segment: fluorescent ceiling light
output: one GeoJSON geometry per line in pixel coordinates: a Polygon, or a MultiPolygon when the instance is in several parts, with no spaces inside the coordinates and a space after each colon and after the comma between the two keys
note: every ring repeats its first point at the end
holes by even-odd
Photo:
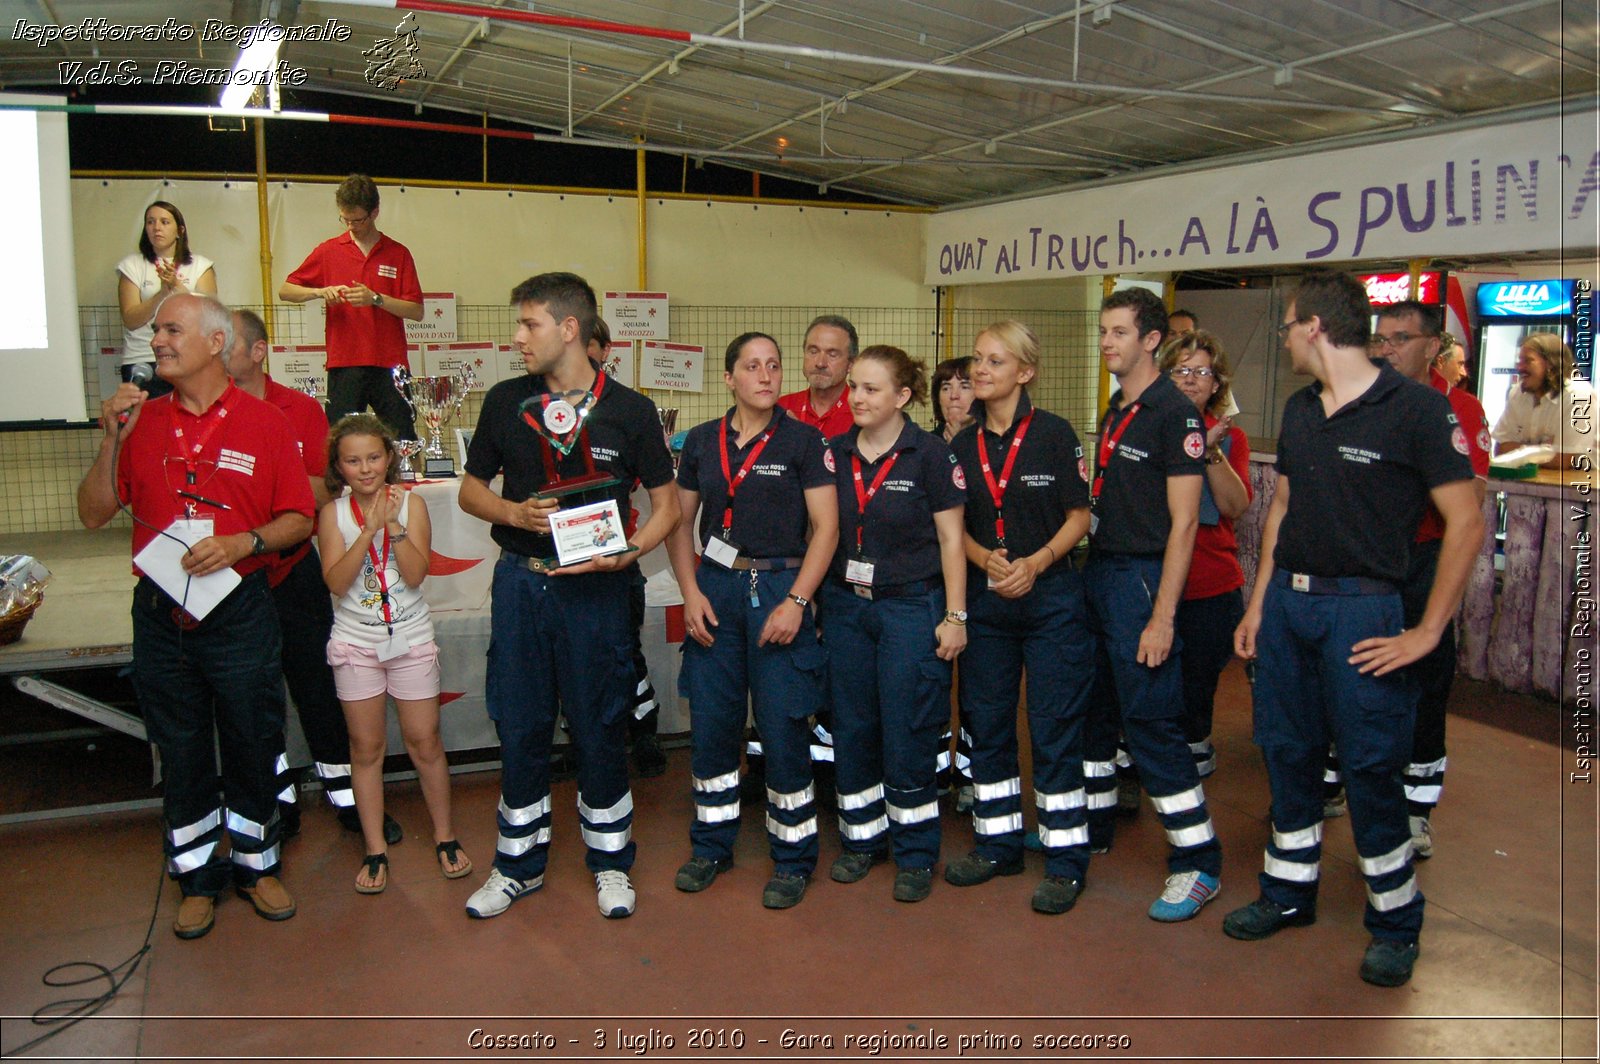
{"type": "Polygon", "coordinates": [[[274,26],[275,31],[258,35],[240,52],[227,85],[222,92],[220,103],[223,108],[235,110],[246,108],[257,87],[265,87],[272,76],[284,35],[282,28],[274,26]]]}

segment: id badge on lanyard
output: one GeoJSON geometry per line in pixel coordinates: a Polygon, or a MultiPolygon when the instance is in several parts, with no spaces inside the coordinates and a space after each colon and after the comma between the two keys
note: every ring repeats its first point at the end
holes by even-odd
{"type": "Polygon", "coordinates": [[[858,596],[871,600],[875,569],[875,562],[865,557],[862,548],[867,506],[887,478],[898,459],[899,454],[898,450],[885,460],[869,487],[864,482],[859,454],[852,453],[851,458],[858,517],[854,557],[847,559],[845,578],[858,596]]]}
{"type": "Polygon", "coordinates": [[[1097,507],[1107,469],[1122,436],[1140,409],[1140,403],[1135,402],[1129,407],[1125,416],[1117,425],[1114,431],[1103,432],[1099,445],[1096,466],[1096,475],[1091,486],[1091,507],[1089,533],[1092,538],[1098,533],[1099,518],[1097,507]]]}
{"type": "Polygon", "coordinates": [[[858,596],[871,600],[875,568],[875,562],[862,557],[847,558],[845,577],[846,581],[858,596]]]}
{"type": "MultiPolygon", "coordinates": [[[[995,527],[997,549],[1006,546],[1003,500],[1020,450],[1035,412],[1031,410],[1018,423],[999,476],[997,480],[990,464],[982,427],[978,429],[977,443],[981,469],[996,512],[995,527]]],[[[997,585],[992,575],[986,575],[986,586],[991,589],[997,585]]]]}
{"type": "Polygon", "coordinates": [[[724,537],[713,535],[708,537],[705,543],[703,552],[705,557],[726,568],[733,568],[740,552],[738,546],[725,537],[728,533],[724,529],[724,537]]]}
{"type": "Polygon", "coordinates": [[[727,493],[720,534],[708,536],[703,552],[704,556],[727,568],[733,568],[741,551],[730,535],[733,521],[733,502],[738,489],[753,468],[776,428],[776,422],[763,432],[751,448],[737,473],[731,471],[728,447],[729,418],[721,422],[720,449],[721,466],[727,493]]]}

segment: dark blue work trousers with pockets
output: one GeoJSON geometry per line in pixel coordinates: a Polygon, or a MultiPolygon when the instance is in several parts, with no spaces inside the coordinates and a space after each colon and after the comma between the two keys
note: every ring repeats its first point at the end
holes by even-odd
{"type": "Polygon", "coordinates": [[[903,869],[931,869],[939,857],[940,842],[935,764],[939,740],[950,714],[951,663],[937,658],[935,631],[945,612],[943,587],[926,580],[902,595],[895,589],[879,589],[871,601],[839,583],[830,581],[822,591],[832,699],[840,833],[844,850],[865,853],[883,851],[892,838],[896,865],[903,869]]]}
{"type": "Polygon", "coordinates": [[[751,709],[765,745],[767,797],[766,824],[771,854],[779,874],[809,876],[815,869],[819,848],[807,720],[822,704],[825,651],[817,640],[813,611],[806,606],[797,635],[791,644],[757,646],[761,630],[773,608],[786,599],[799,570],[735,571],[704,559],[697,572],[697,582],[718,620],[711,648],[686,638],[679,692],[690,700],[693,785],[696,816],[690,831],[693,855],[719,861],[731,859],[739,824],[739,767],[747,714],[751,709]]]}
{"type": "MultiPolygon", "coordinates": [[[[1092,553],[1084,571],[1092,625],[1098,638],[1102,676],[1108,670],[1117,698],[1105,701],[1120,707],[1120,726],[1142,782],[1169,841],[1168,873],[1197,871],[1219,877],[1221,869],[1221,848],[1208,814],[1203,791],[1184,731],[1185,710],[1182,686],[1181,642],[1175,634],[1171,652],[1160,666],[1152,668],[1137,661],[1140,638],[1151,617],[1163,567],[1162,557],[1092,553]]],[[[1087,759],[1092,766],[1104,766],[1114,757],[1117,721],[1101,713],[1093,723],[1087,759]]],[[[1097,845],[1110,845],[1113,807],[1101,804],[1089,811],[1097,845]]]]}
{"type": "Polygon", "coordinates": [[[1399,593],[1373,593],[1353,580],[1322,581],[1331,593],[1293,591],[1290,574],[1278,570],[1271,576],[1257,639],[1257,666],[1254,693],[1254,733],[1270,774],[1272,832],[1260,880],[1262,896],[1285,907],[1315,907],[1318,886],[1324,801],[1323,770],[1330,740],[1337,745],[1342,765],[1352,830],[1368,894],[1364,924],[1374,937],[1414,943],[1422,926],[1424,901],[1413,874],[1410,831],[1401,772],[1410,759],[1417,694],[1415,674],[1405,668],[1381,677],[1363,675],[1348,661],[1353,645],[1366,638],[1400,634],[1403,612],[1399,593]]]}
{"type": "Polygon", "coordinates": [[[578,754],[578,811],[589,871],[630,870],[636,853],[631,831],[633,808],[626,764],[627,721],[634,681],[628,599],[630,574],[626,571],[560,576],[531,570],[526,557],[504,551],[493,574],[491,636],[487,662],[486,701],[502,747],[502,778],[495,865],[505,876],[526,881],[544,874],[551,835],[550,749],[558,712],[562,712],[578,754]]]}
{"type": "Polygon", "coordinates": [[[1083,774],[1085,716],[1092,677],[1093,647],[1088,628],[1081,576],[1068,565],[1057,565],[1040,576],[1027,596],[1008,600],[984,588],[971,597],[967,647],[961,658],[960,700],[971,730],[975,804],[973,814],[976,851],[986,859],[1007,864],[1020,856],[1023,838],[1022,803],[1016,722],[1024,669],[1027,677],[1027,708],[1033,755],[1033,779],[1041,842],[1046,853],[1046,873],[1083,881],[1089,854],[1083,774]]]}

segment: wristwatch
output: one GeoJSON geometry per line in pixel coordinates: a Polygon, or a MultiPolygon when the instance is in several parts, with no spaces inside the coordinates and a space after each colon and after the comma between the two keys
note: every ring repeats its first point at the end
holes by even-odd
{"type": "Polygon", "coordinates": [[[384,296],[380,293],[374,293],[372,304],[375,308],[382,308],[384,304],[384,296]]]}
{"type": "Polygon", "coordinates": [[[264,539],[258,531],[251,529],[248,533],[252,540],[251,556],[263,554],[268,549],[264,539]]]}
{"type": "Polygon", "coordinates": [[[785,596],[803,609],[810,605],[810,599],[791,593],[785,596]]]}
{"type": "Polygon", "coordinates": [[[968,620],[968,613],[965,609],[955,611],[947,611],[944,616],[945,621],[957,625],[965,625],[968,620]]]}

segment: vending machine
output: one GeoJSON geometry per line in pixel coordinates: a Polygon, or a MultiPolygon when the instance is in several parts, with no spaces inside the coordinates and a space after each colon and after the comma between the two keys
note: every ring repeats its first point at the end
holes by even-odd
{"type": "MultiPolygon", "coordinates": [[[[1508,392],[1517,380],[1517,361],[1522,339],[1534,331],[1559,333],[1564,343],[1572,343],[1572,310],[1575,282],[1569,278],[1479,284],[1476,294],[1479,332],[1477,379],[1480,383],[1479,395],[1490,425],[1495,425],[1504,410],[1508,392]]],[[[1590,367],[1584,366],[1576,372],[1587,378],[1590,367]]]]}
{"type": "MultiPolygon", "coordinates": [[[[1378,308],[1410,299],[1410,274],[1406,272],[1359,274],[1358,278],[1366,289],[1369,301],[1375,310],[1371,324],[1376,330],[1378,308]]],[[[1416,299],[1423,304],[1444,306],[1445,302],[1446,275],[1439,271],[1419,272],[1416,299]]]]}

